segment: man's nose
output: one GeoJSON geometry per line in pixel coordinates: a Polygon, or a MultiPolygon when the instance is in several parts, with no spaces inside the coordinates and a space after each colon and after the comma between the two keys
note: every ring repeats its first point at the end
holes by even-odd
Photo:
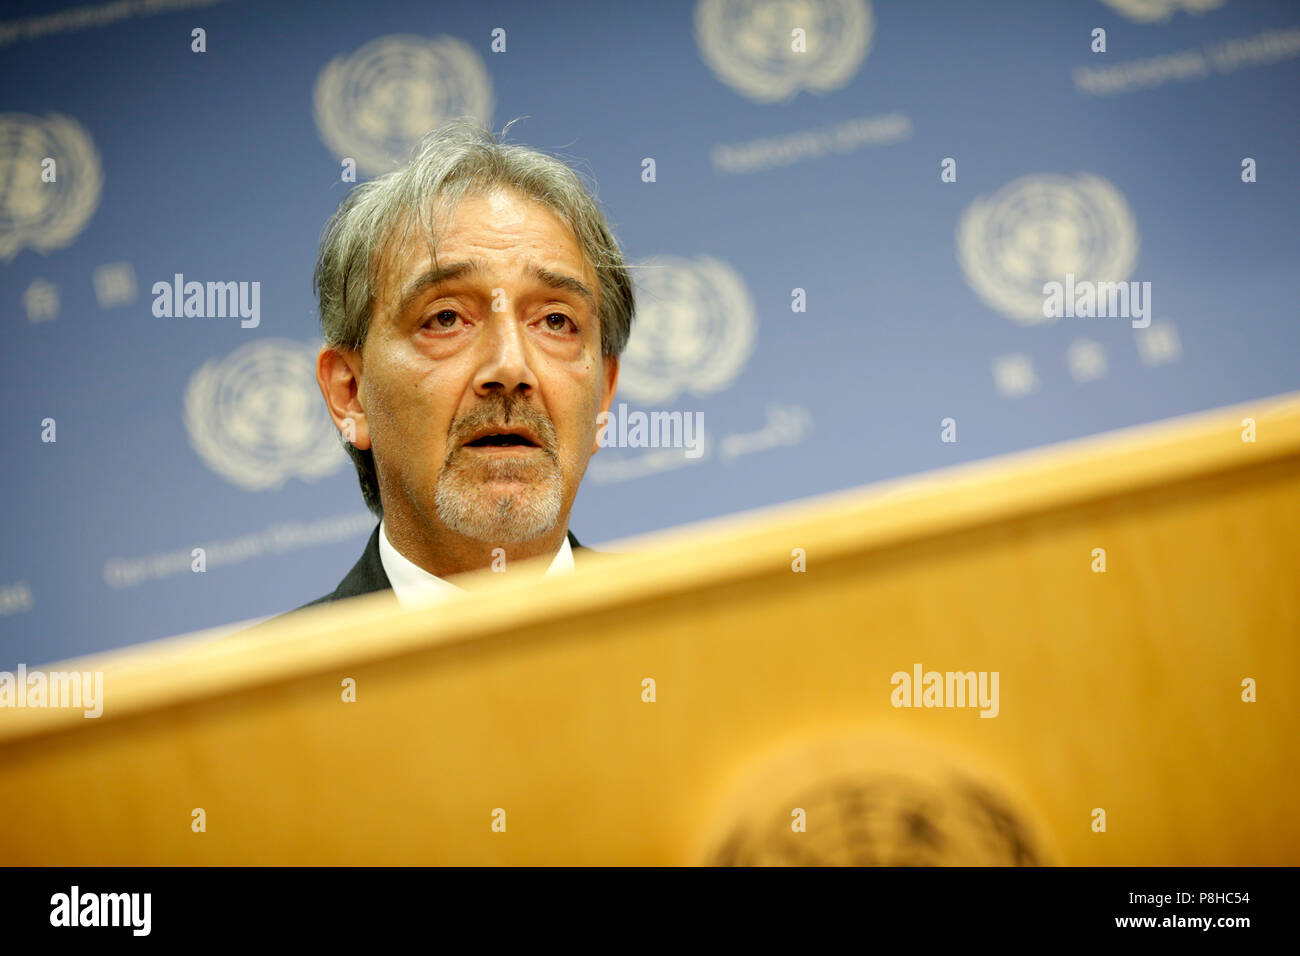
{"type": "Polygon", "coordinates": [[[527,392],[538,385],[529,361],[526,332],[508,308],[507,311],[492,313],[488,321],[481,341],[485,353],[475,378],[475,389],[482,396],[498,388],[509,395],[519,391],[527,392]]]}

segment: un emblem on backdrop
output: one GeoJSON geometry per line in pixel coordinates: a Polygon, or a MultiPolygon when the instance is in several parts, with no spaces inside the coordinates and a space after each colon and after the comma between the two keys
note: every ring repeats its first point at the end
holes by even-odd
{"type": "Polygon", "coordinates": [[[704,61],[722,82],[755,101],[767,103],[789,100],[801,90],[824,92],[844,87],[855,74],[869,51],[874,29],[872,9],[869,0],[699,0],[695,14],[696,39],[704,61]],[[806,49],[798,52],[793,29],[805,30],[806,49]]]}
{"type": "Polygon", "coordinates": [[[87,130],[75,120],[52,112],[43,119],[22,113],[0,113],[0,260],[10,261],[26,246],[42,253],[69,245],[81,232],[99,204],[102,184],[101,161],[87,130]],[[43,181],[42,174],[46,157],[54,160],[54,182],[43,181]]]}
{"type": "Polygon", "coordinates": [[[1226,0],[1101,0],[1107,5],[1134,21],[1148,23],[1169,20],[1175,12],[1181,10],[1195,14],[1200,14],[1223,5],[1226,0]]]}
{"type": "Polygon", "coordinates": [[[233,483],[251,491],[279,488],[291,475],[310,482],[334,472],[347,460],[338,440],[338,432],[323,408],[315,378],[316,346],[286,340],[264,339],[245,345],[224,358],[207,361],[191,378],[185,397],[185,422],[193,447],[211,469],[233,483]]]}
{"type": "Polygon", "coordinates": [[[644,403],[672,401],[680,392],[701,395],[722,390],[732,382],[752,352],[756,326],[753,304],[742,278],[730,265],[706,256],[694,261],[663,255],[648,259],[633,268],[637,289],[637,319],[620,362],[619,392],[644,403]]]}
{"type": "Polygon", "coordinates": [[[447,35],[430,38],[408,35],[394,35],[375,38],[353,54],[336,56],[321,72],[314,87],[314,114],[323,142],[341,158],[352,157],[363,172],[373,176],[393,170],[424,134],[448,119],[467,116],[486,124],[494,108],[491,80],[480,56],[464,42],[447,35]]]}
{"type": "Polygon", "coordinates": [[[1092,281],[1125,281],[1136,261],[1140,241],[1134,215],[1121,192],[1107,180],[1087,173],[1070,176],[1040,174],[1021,177],[1002,188],[991,198],[979,197],[970,204],[959,222],[956,235],[957,256],[972,289],[990,306],[1025,326],[1050,321],[1043,313],[1044,283],[1063,280],[1067,273],[1092,281]]]}

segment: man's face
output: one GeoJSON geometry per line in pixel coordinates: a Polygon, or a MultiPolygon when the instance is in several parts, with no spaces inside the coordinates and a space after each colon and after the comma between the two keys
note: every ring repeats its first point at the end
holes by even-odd
{"type": "Polygon", "coordinates": [[[552,532],[567,516],[596,443],[597,413],[609,410],[617,379],[617,359],[602,358],[597,303],[598,283],[570,229],[547,208],[511,190],[499,189],[483,196],[464,198],[449,218],[439,217],[436,272],[422,233],[413,228],[411,242],[393,244],[380,270],[375,309],[355,374],[359,383],[356,446],[373,448],[386,514],[402,515],[417,528],[444,528],[490,545],[528,542],[552,532]]]}

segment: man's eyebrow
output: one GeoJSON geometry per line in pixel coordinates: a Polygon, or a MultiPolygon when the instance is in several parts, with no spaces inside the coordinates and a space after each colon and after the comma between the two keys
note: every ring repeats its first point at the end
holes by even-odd
{"type": "MultiPolygon", "coordinates": [[[[414,302],[430,288],[446,282],[474,275],[484,271],[484,262],[478,258],[452,263],[430,269],[412,281],[403,294],[394,315],[403,316],[414,302]]],[[[584,299],[594,311],[597,307],[595,296],[588,286],[580,280],[530,263],[527,273],[550,288],[567,291],[584,299]]]]}
{"type": "Polygon", "coordinates": [[[594,311],[597,307],[596,300],[594,295],[587,285],[578,279],[533,265],[528,271],[531,275],[549,287],[554,289],[568,291],[586,300],[588,304],[594,311]]]}

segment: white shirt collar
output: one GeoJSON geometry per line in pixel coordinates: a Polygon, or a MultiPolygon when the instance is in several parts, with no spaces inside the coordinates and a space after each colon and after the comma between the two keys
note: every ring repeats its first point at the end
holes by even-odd
{"type": "MultiPolygon", "coordinates": [[[[382,565],[397,599],[404,606],[425,605],[438,602],[463,591],[460,587],[428,572],[405,557],[392,545],[387,536],[385,525],[381,520],[378,546],[382,565]]],[[[566,534],[558,551],[543,576],[547,577],[571,572],[575,569],[572,549],[566,534]]]]}

